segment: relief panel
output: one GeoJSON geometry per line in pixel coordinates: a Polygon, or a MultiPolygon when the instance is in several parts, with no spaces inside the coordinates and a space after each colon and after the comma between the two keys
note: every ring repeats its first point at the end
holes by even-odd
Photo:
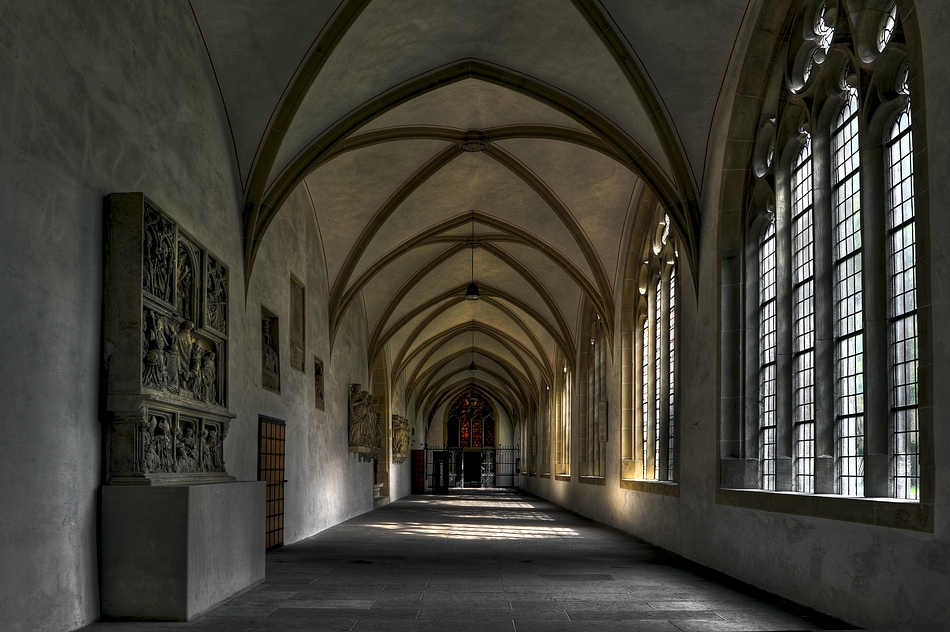
{"type": "Polygon", "coordinates": [[[229,297],[228,270],[215,256],[209,254],[207,263],[206,292],[207,326],[224,335],[228,334],[228,301],[229,297]]]}
{"type": "Polygon", "coordinates": [[[146,203],[144,214],[144,236],[141,256],[143,261],[142,287],[144,291],[169,304],[173,303],[173,279],[176,235],[175,224],[162,212],[152,204],[146,203]]]}
{"type": "Polygon", "coordinates": [[[305,288],[297,278],[291,275],[290,292],[290,364],[294,368],[305,372],[305,288]]]}
{"type": "Polygon", "coordinates": [[[232,416],[227,409],[227,362],[228,268],[140,192],[108,195],[106,205],[108,233],[105,279],[105,343],[108,390],[107,405],[110,416],[107,451],[109,484],[138,484],[145,485],[233,480],[224,469],[223,440],[232,416]],[[141,268],[128,264],[141,260],[141,268]]]}
{"type": "Polygon", "coordinates": [[[325,405],[324,374],[323,361],[318,357],[314,355],[314,400],[315,408],[319,410],[325,410],[325,405]]]}
{"type": "Polygon", "coordinates": [[[382,447],[383,430],[381,416],[377,409],[379,402],[369,393],[361,389],[361,384],[351,384],[349,415],[349,451],[358,453],[361,461],[372,462],[377,456],[382,447]]]}
{"type": "Polygon", "coordinates": [[[408,418],[394,414],[392,416],[392,436],[393,462],[399,464],[405,461],[409,455],[411,438],[410,426],[408,418]]]}
{"type": "Polygon", "coordinates": [[[276,393],[280,392],[279,331],[279,319],[269,310],[262,307],[261,327],[262,335],[262,388],[276,393]]]}

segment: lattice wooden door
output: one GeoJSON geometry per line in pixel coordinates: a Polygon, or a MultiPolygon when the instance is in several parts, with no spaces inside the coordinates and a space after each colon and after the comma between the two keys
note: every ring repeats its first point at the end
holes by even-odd
{"type": "Polygon", "coordinates": [[[266,482],[266,549],[270,550],[283,546],[284,526],[284,499],[285,443],[285,421],[260,416],[259,451],[259,473],[258,480],[266,482]]]}

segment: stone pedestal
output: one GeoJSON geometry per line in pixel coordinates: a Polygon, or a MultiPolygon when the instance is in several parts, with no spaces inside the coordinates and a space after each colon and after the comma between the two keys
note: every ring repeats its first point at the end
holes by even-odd
{"type": "Polygon", "coordinates": [[[102,616],[106,618],[188,621],[263,580],[265,576],[265,482],[235,482],[197,485],[134,486],[106,486],[102,488],[102,616]]]}

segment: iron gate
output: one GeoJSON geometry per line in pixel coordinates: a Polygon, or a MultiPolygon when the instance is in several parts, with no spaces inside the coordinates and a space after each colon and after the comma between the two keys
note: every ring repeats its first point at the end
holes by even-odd
{"type": "Polygon", "coordinates": [[[436,476],[436,453],[442,453],[448,460],[448,488],[481,488],[514,487],[518,486],[518,476],[520,472],[520,446],[508,446],[473,448],[433,446],[427,445],[425,449],[425,492],[430,493],[437,487],[436,476]]]}

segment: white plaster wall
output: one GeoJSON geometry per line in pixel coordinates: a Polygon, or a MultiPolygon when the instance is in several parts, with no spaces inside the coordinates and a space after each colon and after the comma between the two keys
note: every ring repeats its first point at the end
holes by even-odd
{"type": "Polygon", "coordinates": [[[237,414],[224,448],[229,471],[241,480],[257,480],[257,414],[264,414],[288,421],[285,542],[294,542],[372,507],[372,467],[346,450],[349,383],[367,384],[365,318],[357,309],[346,316],[331,356],[327,328],[327,281],[320,239],[309,198],[298,190],[274,221],[263,243],[245,303],[241,216],[243,204],[226,117],[188,2],[180,0],[125,7],[35,0],[4,4],[0,13],[0,250],[0,451],[0,630],[64,630],[79,628],[99,617],[97,558],[98,489],[102,482],[99,382],[102,285],[102,202],[106,193],[142,190],[231,268],[231,329],[228,364],[231,411],[237,414]],[[281,317],[282,394],[275,395],[260,389],[260,306],[262,302],[281,317]],[[307,374],[289,368],[289,288],[291,271],[307,285],[307,374]],[[314,410],[312,357],[316,353],[324,360],[326,411],[314,410]]]}
{"type": "MultiPolygon", "coordinates": [[[[717,461],[718,278],[717,273],[718,203],[725,133],[736,79],[734,72],[728,79],[712,137],[713,150],[704,192],[698,303],[692,292],[681,292],[680,383],[680,498],[622,490],[619,486],[620,452],[615,441],[609,445],[606,486],[561,482],[524,476],[521,483],[527,490],[774,593],[861,626],[885,628],[946,629],[950,614],[950,470],[945,456],[950,453],[950,430],[944,422],[950,412],[950,389],[943,388],[938,377],[934,390],[935,517],[933,534],[718,505],[715,500],[717,461]]],[[[950,212],[950,181],[944,176],[950,168],[950,146],[944,141],[950,134],[950,60],[944,26],[950,22],[950,6],[946,3],[917,3],[923,51],[930,191],[933,317],[935,324],[950,320],[950,212]]],[[[950,335],[941,327],[932,331],[935,376],[950,375],[950,335]]],[[[617,354],[610,369],[608,401],[620,402],[620,358],[617,354]]],[[[610,407],[610,428],[620,428],[620,406],[610,407]]]]}
{"type": "Polygon", "coordinates": [[[235,314],[235,337],[240,343],[232,354],[232,411],[238,414],[228,437],[228,470],[242,480],[257,479],[258,425],[259,414],[286,421],[286,448],[284,542],[290,544],[373,508],[372,463],[360,462],[357,454],[348,451],[348,403],[351,383],[362,383],[363,389],[371,391],[366,364],[365,320],[358,301],[350,309],[336,339],[331,356],[328,323],[328,283],[320,235],[311,201],[304,185],[297,187],[271,224],[263,240],[251,278],[246,308],[235,314]],[[261,388],[261,305],[279,317],[280,394],[261,388]],[[292,272],[306,286],[305,373],[290,366],[290,276],[292,272]],[[313,355],[324,360],[325,410],[317,410],[314,404],[313,355]]]}
{"type": "Polygon", "coordinates": [[[0,238],[0,542],[0,628],[9,631],[65,630],[80,627],[98,617],[96,532],[98,492],[102,474],[99,394],[103,195],[119,191],[145,191],[228,262],[239,276],[240,249],[239,194],[230,139],[208,60],[185,0],[105,7],[100,3],[31,2],[4,2],[0,8],[0,238]]]}

